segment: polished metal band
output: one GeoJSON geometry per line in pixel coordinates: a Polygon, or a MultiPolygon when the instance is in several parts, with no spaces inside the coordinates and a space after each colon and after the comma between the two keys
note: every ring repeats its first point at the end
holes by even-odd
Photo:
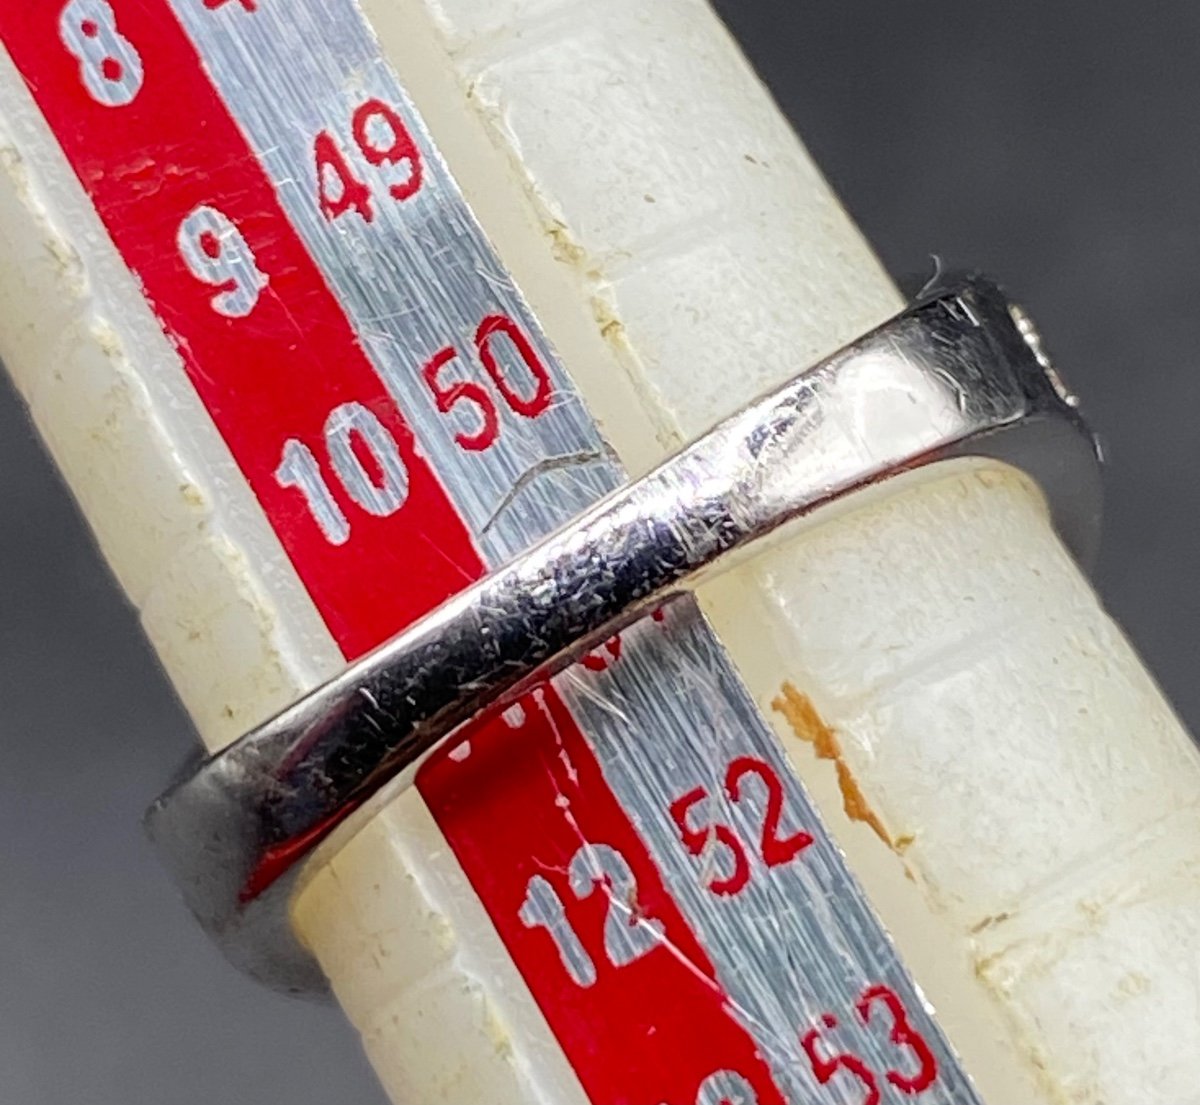
{"type": "Polygon", "coordinates": [[[983,457],[1011,464],[1027,472],[1044,490],[1060,532],[1079,558],[1088,560],[1099,528],[1099,450],[1021,313],[993,285],[971,277],[923,295],[909,310],[726,421],[651,473],[606,498],[566,528],[483,580],[217,756],[159,800],[148,815],[149,832],[178,878],[190,907],[235,963],[276,987],[306,991],[324,988],[320,971],[289,930],[286,910],[300,860],[380,789],[410,786],[421,763],[478,711],[559,670],[612,633],[774,533],[808,518],[820,508],[898,475],[955,458],[983,457]]]}

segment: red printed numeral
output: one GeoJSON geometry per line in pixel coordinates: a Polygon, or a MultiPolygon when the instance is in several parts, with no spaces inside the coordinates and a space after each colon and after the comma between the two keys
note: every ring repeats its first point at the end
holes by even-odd
{"type": "MultiPolygon", "coordinates": [[[[906,1069],[888,1068],[881,1075],[873,1071],[862,1058],[846,1051],[837,1051],[824,1039],[823,1034],[838,1029],[841,1022],[831,1013],[822,1014],[819,1027],[807,1031],[800,1042],[817,1082],[824,1088],[840,1076],[858,1083],[862,1094],[856,1105],[882,1105],[882,1079],[908,1097],[917,1097],[932,1087],[938,1078],[937,1062],[931,1048],[911,1023],[901,1000],[888,986],[878,985],[867,990],[855,1005],[857,1016],[864,1025],[870,1025],[878,1010],[890,1016],[889,1041],[907,1054],[906,1069]]],[[[734,1071],[721,1070],[706,1078],[699,1088],[695,1105],[757,1105],[757,1098],[749,1081],[734,1071]]],[[[848,1100],[844,1093],[839,1093],[838,1100],[848,1100]]]]}
{"type": "MultiPolygon", "coordinates": [[[[593,650],[580,658],[581,665],[587,670],[594,673],[600,673],[608,670],[621,659],[623,648],[623,638],[621,634],[617,634],[602,643],[600,647],[593,650]]],[[[655,623],[662,624],[665,620],[665,610],[661,607],[657,607],[652,611],[650,616],[655,623]]]]}
{"type": "Polygon", "coordinates": [[[581,665],[589,671],[597,673],[607,671],[609,667],[620,659],[622,651],[622,639],[620,635],[615,635],[596,649],[580,658],[581,665]]]}
{"type": "MultiPolygon", "coordinates": [[[[532,343],[516,323],[508,317],[498,315],[485,318],[475,334],[475,349],[480,362],[504,405],[515,414],[528,419],[536,418],[550,407],[553,392],[552,379],[532,343]],[[516,379],[521,370],[527,379],[516,379]]],[[[422,375],[434,398],[438,411],[466,423],[471,427],[457,430],[454,440],[466,451],[485,451],[499,439],[500,421],[496,397],[481,382],[447,378],[452,367],[460,358],[454,347],[445,347],[424,366],[422,375]]]]}
{"type": "Polygon", "coordinates": [[[351,119],[350,132],[356,151],[367,164],[358,172],[330,130],[322,130],[314,141],[313,154],[316,168],[318,201],[321,212],[329,222],[354,211],[370,224],[375,218],[374,198],[371,185],[364,178],[371,169],[380,178],[376,188],[396,202],[402,202],[418,194],[423,182],[424,166],[419,148],[397,111],[382,100],[372,98],[357,108],[351,119]]]}
{"type": "MultiPolygon", "coordinates": [[[[857,1015],[864,1025],[869,1025],[876,1010],[881,1009],[891,1017],[889,1038],[892,1043],[909,1054],[909,1070],[890,1068],[882,1073],[887,1082],[906,1095],[918,1096],[935,1084],[938,1074],[937,1061],[929,1045],[911,1023],[901,999],[888,987],[880,985],[867,990],[855,1005],[857,1015]]],[[[814,1075],[822,1086],[827,1086],[841,1071],[861,1085],[864,1094],[860,1105],[879,1105],[882,1099],[879,1075],[871,1070],[861,1058],[847,1052],[837,1052],[827,1049],[822,1038],[823,1031],[832,1031],[840,1025],[834,1014],[826,1013],[821,1017],[821,1025],[804,1034],[801,1043],[814,1075]]]]}
{"type": "MultiPolygon", "coordinates": [[[[711,879],[707,886],[713,893],[723,896],[735,895],[745,888],[751,877],[751,864],[745,846],[733,829],[725,824],[696,822],[689,816],[695,807],[711,803],[711,795],[702,787],[698,787],[673,802],[669,811],[679,831],[681,840],[690,853],[707,861],[716,847],[723,849],[726,857],[724,868],[729,874],[711,879]]],[[[742,800],[747,780],[757,779],[766,794],[766,807],[760,832],[759,855],[767,867],[776,867],[789,863],[815,842],[810,833],[800,831],[781,836],[784,795],[783,786],[774,768],[764,761],[749,757],[739,757],[730,764],[725,775],[724,790],[730,801],[738,803],[742,800]]]]}

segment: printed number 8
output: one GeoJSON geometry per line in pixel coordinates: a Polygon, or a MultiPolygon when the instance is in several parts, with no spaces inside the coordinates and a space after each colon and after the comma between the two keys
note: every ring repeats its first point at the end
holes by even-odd
{"type": "Polygon", "coordinates": [[[114,11],[106,0],[71,0],[62,11],[59,21],[60,38],[67,49],[79,62],[82,79],[89,94],[100,104],[111,107],[125,106],[132,102],[142,87],[144,76],[142,61],[135,47],[117,30],[114,11]]]}

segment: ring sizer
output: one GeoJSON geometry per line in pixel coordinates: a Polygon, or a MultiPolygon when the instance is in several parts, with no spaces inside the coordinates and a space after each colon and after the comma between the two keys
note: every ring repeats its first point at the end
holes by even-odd
{"type": "Polygon", "coordinates": [[[176,876],[193,911],[235,964],[277,987],[300,992],[325,989],[319,969],[290,931],[286,909],[302,859],[380,788],[409,786],[422,762],[480,710],[563,668],[596,643],[732,561],[766,537],[814,515],[819,508],[901,474],[957,458],[990,458],[1024,470],[1044,490],[1059,532],[1080,560],[1089,560],[1099,531],[1099,449],[1023,314],[987,281],[971,276],[925,294],[907,311],[732,417],[643,478],[603,499],[562,530],[467,590],[202,766],[160,799],[147,815],[148,831],[176,876]]]}

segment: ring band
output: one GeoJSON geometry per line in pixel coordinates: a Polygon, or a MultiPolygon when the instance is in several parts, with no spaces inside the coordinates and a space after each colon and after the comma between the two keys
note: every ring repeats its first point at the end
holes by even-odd
{"type": "Polygon", "coordinates": [[[606,497],[564,529],[459,595],[203,765],[161,798],[147,814],[148,831],[183,889],[188,905],[236,965],[276,987],[300,993],[325,989],[320,970],[289,929],[287,907],[301,859],[381,788],[410,786],[421,763],[479,711],[558,671],[587,650],[707,574],[728,568],[739,551],[759,550],[762,539],[887,478],[954,458],[987,457],[1021,468],[1043,488],[1059,531],[1078,558],[1089,560],[1099,530],[1099,448],[1044,354],[1026,317],[989,282],[972,276],[923,296],[907,311],[735,415],[645,477],[606,497]]]}

